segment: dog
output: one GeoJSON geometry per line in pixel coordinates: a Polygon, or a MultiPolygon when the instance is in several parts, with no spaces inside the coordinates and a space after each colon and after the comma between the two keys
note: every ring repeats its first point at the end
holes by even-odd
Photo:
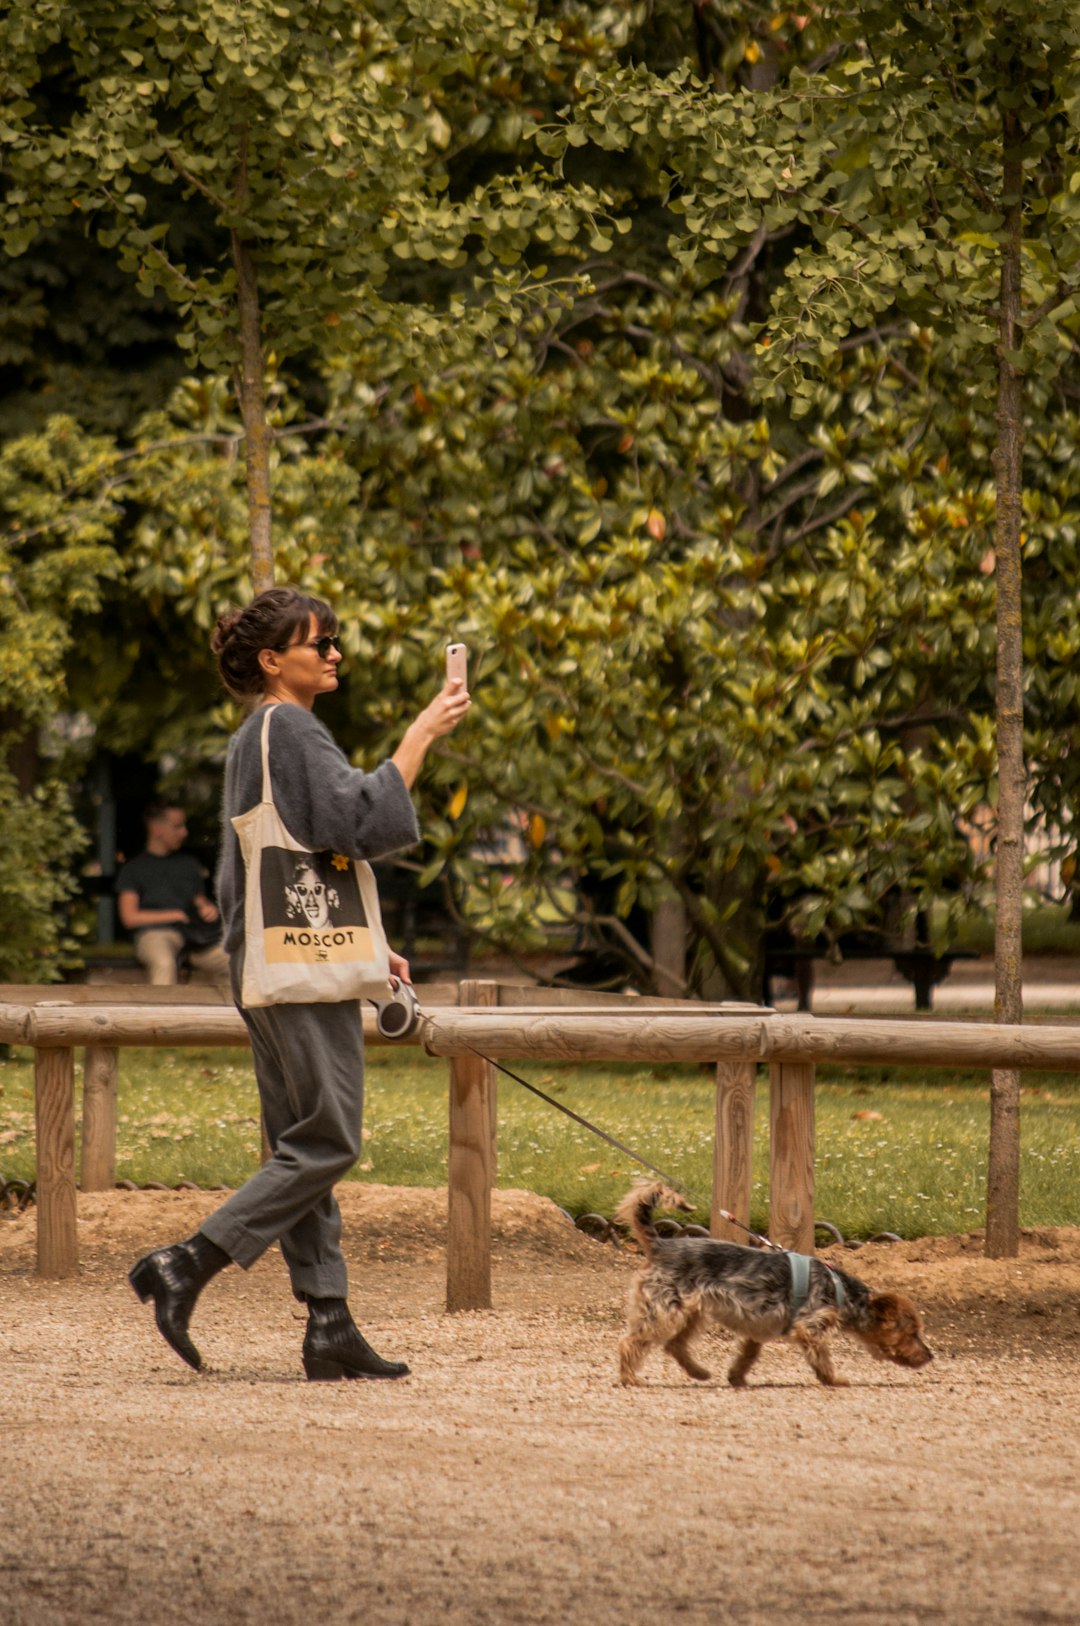
{"type": "Polygon", "coordinates": [[[640,1385],[638,1370],[650,1349],[660,1345],[693,1380],[706,1381],[712,1374],[692,1357],[690,1344],[704,1325],[718,1325],[740,1335],[741,1343],[727,1374],[729,1384],[741,1388],[766,1342],[787,1337],[800,1346],[816,1378],[826,1386],[847,1386],[832,1364],[826,1338],[836,1326],[860,1339],[875,1357],[917,1370],[934,1358],[923,1339],[922,1316],[910,1300],[898,1293],[875,1294],[856,1278],[821,1261],[781,1250],[760,1249],[696,1237],[663,1238],[655,1229],[652,1215],[655,1208],[689,1210],[693,1205],[663,1184],[635,1187],[618,1206],[614,1218],[633,1233],[646,1258],[629,1294],[627,1330],[619,1345],[620,1381],[625,1385],[640,1385]]]}

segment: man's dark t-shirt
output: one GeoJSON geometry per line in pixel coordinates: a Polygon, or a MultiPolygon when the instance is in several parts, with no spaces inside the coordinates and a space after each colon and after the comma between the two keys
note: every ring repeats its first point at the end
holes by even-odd
{"type": "MultiPolygon", "coordinates": [[[[194,921],[193,902],[196,896],[205,894],[205,879],[201,865],[193,855],[181,852],[165,855],[157,855],[145,852],[122,865],[116,880],[116,892],[131,891],[137,894],[140,908],[150,910],[184,910],[194,921]]],[[[136,928],[135,936],[146,930],[175,929],[184,930],[182,923],[178,921],[164,926],[136,928]]]]}

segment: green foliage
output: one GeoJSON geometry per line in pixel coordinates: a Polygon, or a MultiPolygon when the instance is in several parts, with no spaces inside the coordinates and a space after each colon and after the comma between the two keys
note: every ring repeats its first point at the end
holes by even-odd
{"type": "MultiPolygon", "coordinates": [[[[537,314],[501,360],[485,351],[377,393],[342,379],[337,431],[315,446],[289,430],[296,411],[284,389],[275,396],[274,485],[281,569],[338,604],[352,663],[334,726],[370,762],[393,745],[453,633],[470,638],[483,721],[448,747],[426,782],[429,879],[448,861],[467,880],[470,918],[512,943],[534,940],[537,915],[580,928],[591,908],[625,918],[675,888],[688,902],[698,949],[694,983],[705,987],[717,966],[730,985],[751,991],[764,909],[787,911],[808,930],[840,931],[875,917],[898,887],[918,904],[947,891],[959,913],[975,875],[954,821],[989,793],[993,750],[968,707],[979,705],[990,657],[989,583],[975,567],[987,547],[987,506],[954,476],[937,435],[912,454],[928,388],[881,389],[876,350],[855,351],[833,387],[852,408],[849,427],[817,431],[811,444],[761,413],[738,424],[716,417],[708,376],[739,352],[711,294],[690,297],[658,286],[606,311],[567,363],[547,358],[553,323],[572,333],[588,303],[537,314]],[[468,854],[504,829],[509,810],[528,830],[514,888],[468,854]],[[567,910],[567,880],[580,885],[586,910],[567,910]],[[847,488],[836,509],[836,486],[819,495],[834,470],[847,488]],[[917,753],[904,738],[913,722],[925,730],[917,753]]],[[[217,706],[205,635],[222,605],[249,592],[235,420],[225,388],[191,380],[139,435],[143,453],[124,462],[133,516],[124,565],[146,611],[117,641],[103,622],[77,689],[103,740],[121,750],[144,740],[173,759],[179,783],[222,754],[232,708],[217,706]]],[[[361,370],[385,372],[391,359],[375,352],[361,370]]]]}
{"type": "Polygon", "coordinates": [[[753,993],[766,918],[835,936],[867,922],[893,930],[935,898],[954,921],[967,910],[980,876],[957,822],[994,797],[993,304],[1000,223],[998,101],[1020,52],[1016,94],[1031,125],[1024,272],[1028,422],[1024,495],[1029,749],[1036,807],[1068,834],[1077,795],[1076,392],[1066,367],[1075,345],[1075,21],[1058,4],[945,17],[938,6],[832,5],[801,15],[735,3],[531,6],[523,0],[302,8],[291,1],[137,9],[16,3],[2,21],[4,229],[12,297],[0,333],[38,415],[73,351],[41,349],[61,322],[40,259],[49,232],[70,249],[83,223],[157,303],[123,302],[92,256],[71,345],[85,346],[108,288],[115,342],[87,358],[93,388],[64,390],[72,414],[0,461],[0,493],[58,597],[64,541],[89,585],[39,673],[12,647],[11,692],[25,679],[35,718],[66,707],[86,715],[102,748],[144,751],[209,798],[235,711],[221,701],[205,643],[215,615],[251,591],[236,360],[234,232],[250,245],[261,293],[277,572],[336,603],[350,664],[327,718],[359,762],[374,762],[432,690],[449,637],[471,642],[477,709],[425,776],[423,879],[451,876],[472,921],[511,945],[537,941],[538,922],[644,946],[646,913],[674,894],[689,912],[693,987],[753,993]],[[148,350],[147,408],[112,411],[115,363],[129,341],[148,350]],[[177,305],[191,374],[178,383],[159,355],[165,303],[177,305]],[[523,838],[508,867],[479,861],[511,828],[523,838]],[[162,322],[135,339],[131,312],[162,322]]]}
{"type": "Polygon", "coordinates": [[[88,240],[77,217],[44,234],[32,248],[17,258],[0,258],[0,364],[5,370],[0,406],[0,436],[5,440],[40,431],[61,406],[91,433],[126,436],[139,418],[167,398],[184,367],[175,343],[176,322],[164,299],[149,300],[134,294],[130,283],[105,252],[88,240]]]}
{"type": "MultiPolygon", "coordinates": [[[[866,729],[857,704],[869,670],[888,674],[880,689],[895,701],[906,684],[908,738],[880,756],[881,779],[851,773],[852,754],[878,756],[875,735],[843,748],[838,779],[826,772],[817,819],[840,837],[824,862],[847,873],[846,897],[820,883],[818,857],[804,852],[799,877],[819,892],[803,917],[818,927],[857,914],[866,892],[849,860],[872,843],[907,834],[931,840],[945,854],[940,813],[964,814],[980,788],[990,790],[986,633],[994,609],[984,590],[995,569],[987,528],[995,475],[1003,514],[1018,515],[1020,494],[1009,481],[986,407],[1003,369],[1024,375],[1030,430],[1075,447],[1072,388],[1055,397],[1077,342],[1079,148],[1075,131],[1080,23],[1067,5],[987,5],[952,14],[930,5],[900,8],[873,3],[824,6],[813,12],[813,58],[802,41],[780,38],[766,76],[732,82],[733,56],[657,70],[639,57],[582,76],[578,103],[541,133],[540,146],[557,164],[586,149],[625,154],[666,182],[670,252],[685,273],[732,284],[766,252],[774,263],[757,324],[757,398],[813,422],[810,444],[832,438],[828,423],[839,418],[838,450],[850,434],[852,419],[889,388],[908,394],[908,431],[891,463],[900,501],[881,501],[884,460],[834,456],[817,483],[818,497],[846,489],[860,504],[859,526],[836,510],[837,530],[824,547],[849,561],[846,590],[835,573],[819,599],[820,552],[777,584],[791,657],[811,678],[799,702],[808,719],[838,703],[821,685],[812,652],[827,645],[833,595],[852,627],[842,712],[852,694],[854,734],[866,729]],[[1022,194],[1018,337],[1006,354],[1000,336],[1009,164],[1015,159],[1022,194]],[[879,389],[844,400],[846,353],[857,344],[881,346],[879,389]],[[952,780],[939,808],[889,789],[905,762],[939,773],[952,780]],[[843,841],[848,802],[892,807],[897,823],[869,828],[851,848],[843,841]],[[929,760],[943,692],[954,721],[938,768],[929,760]],[[883,648],[859,627],[869,603],[894,624],[883,648]],[[901,665],[890,660],[907,608],[912,639],[901,665]],[[910,365],[911,348],[922,348],[931,368],[910,365]],[[914,372],[931,386],[920,402],[916,388],[914,372]],[[809,637],[790,636],[802,619],[809,637]],[[911,551],[926,562],[912,573],[911,551]]],[[[1076,784],[1067,785],[1074,718],[1052,703],[1041,707],[1034,749],[1042,810],[1069,823],[1076,784]]],[[[1068,650],[1076,627],[1074,603],[1042,569],[1033,594],[1037,621],[1059,620],[1050,648],[1068,650]]],[[[1027,492],[1025,519],[1053,511],[1071,526],[1071,497],[1051,475],[1055,498],[1027,492]]],[[[1034,679],[1041,702],[1064,690],[1057,670],[1034,679]]],[[[1016,520],[997,516],[999,549],[1017,547],[1016,520]]],[[[1042,644],[1030,634],[1027,647],[1037,664],[1042,644]]],[[[878,717],[890,728],[898,714],[890,707],[878,717]]],[[[726,5],[707,14],[731,23],[726,5]]]]}
{"type": "Polygon", "coordinates": [[[40,773],[35,763],[38,731],[50,724],[49,749],[62,757],[75,720],[65,715],[69,702],[68,667],[82,658],[80,632],[100,610],[104,592],[121,570],[113,539],[120,508],[112,487],[112,447],[105,439],[85,436],[70,419],[52,418],[43,433],[21,437],[0,447],[0,636],[0,980],[47,981],[57,976],[63,960],[63,904],[73,891],[72,870],[86,839],[72,815],[64,772],[40,773]],[[7,763],[18,763],[22,785],[7,763]]]}
{"type": "MultiPolygon", "coordinates": [[[[1041,904],[1036,897],[1028,897],[1023,919],[1023,950],[1025,955],[1072,957],[1080,953],[1080,920],[1072,919],[1069,904],[1041,904]]],[[[993,953],[994,915],[991,909],[962,923],[953,936],[953,946],[963,952],[988,955],[993,953]]]]}
{"type": "Polygon", "coordinates": [[[0,447],[0,572],[6,589],[0,600],[0,711],[7,713],[8,728],[16,716],[20,730],[46,721],[63,703],[66,693],[66,670],[80,622],[100,611],[104,584],[118,576],[120,567],[113,539],[120,512],[113,447],[106,438],[85,436],[71,419],[53,417],[43,433],[21,437],[0,447]]]}
{"type": "Polygon", "coordinates": [[[630,298],[583,299],[569,314],[528,328],[507,358],[386,396],[349,458],[362,458],[365,519],[359,592],[343,571],[343,611],[362,626],[361,653],[400,672],[400,690],[375,703],[388,731],[446,635],[465,635],[472,644],[483,736],[454,739],[435,772],[445,798],[429,831],[438,854],[462,867],[471,844],[498,831],[509,799],[529,833],[512,889],[474,863],[467,871],[479,915],[504,925],[560,904],[568,876],[623,918],[674,888],[687,902],[700,952],[694,982],[704,986],[712,966],[750,992],[764,908],[795,910],[807,929],[840,930],[880,914],[883,899],[902,885],[916,902],[949,888],[958,909],[973,866],[953,821],[986,795],[994,763],[970,709],[981,702],[992,645],[986,578],[973,568],[986,549],[986,504],[956,489],[936,436],[918,451],[927,387],[882,388],[876,349],[855,352],[833,381],[843,424],[806,439],[763,411],[734,422],[715,411],[725,365],[738,358],[738,329],[712,294],[637,287],[626,277],[630,298]],[[550,359],[553,337],[587,331],[568,361],[550,359]],[[834,471],[847,491],[836,505],[834,471]]]}
{"type": "Polygon", "coordinates": [[[65,905],[75,889],[71,880],[73,864],[85,843],[85,836],[71,813],[66,784],[52,775],[27,794],[21,794],[12,773],[0,767],[0,982],[49,982],[57,978],[63,965],[71,962],[74,945],[64,938],[65,905]]]}
{"type": "MultiPolygon", "coordinates": [[[[262,347],[279,359],[352,343],[387,316],[374,295],[396,267],[513,265],[538,233],[566,246],[584,229],[595,239],[609,218],[606,199],[587,185],[554,193],[536,164],[494,169],[466,184],[468,164],[517,147],[523,126],[511,73],[527,57],[527,79],[541,82],[559,54],[559,30],[525,0],[442,0],[437,4],[358,7],[349,0],[325,0],[315,9],[294,0],[141,8],[92,4],[40,6],[21,0],[0,24],[8,109],[1,131],[8,182],[0,209],[0,234],[9,253],[19,255],[57,223],[78,215],[148,297],[163,291],[183,319],[179,342],[203,368],[230,368],[239,362],[237,241],[251,253],[258,277],[262,347]]],[[[438,329],[420,284],[407,297],[413,327],[438,329]]]]}
{"type": "Polygon", "coordinates": [[[751,244],[795,237],[760,332],[764,375],[797,414],[825,406],[821,373],[849,334],[900,316],[929,328],[964,382],[985,390],[995,378],[1002,223],[1002,109],[1011,108],[1024,135],[1022,166],[1031,193],[1025,206],[1023,296],[1029,314],[1020,363],[1042,400],[1075,340],[1080,289],[1080,163],[1074,123],[1080,88],[1080,28],[1075,9],[1056,0],[1014,5],[984,4],[945,13],[940,6],[858,2],[817,7],[813,19],[814,43],[828,46],[808,65],[804,44],[780,40],[769,86],[703,84],[690,63],[660,75],[639,61],[607,68],[582,83],[586,93],[566,123],[548,125],[539,143],[555,159],[588,142],[607,152],[626,151],[671,177],[672,254],[683,267],[723,270],[751,244]]]}

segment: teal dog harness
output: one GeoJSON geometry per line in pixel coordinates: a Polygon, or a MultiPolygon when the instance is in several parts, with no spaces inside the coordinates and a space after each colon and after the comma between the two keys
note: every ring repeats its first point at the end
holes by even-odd
{"type": "MultiPolygon", "coordinates": [[[[788,1319],[787,1326],[789,1330],[807,1299],[809,1291],[811,1256],[788,1251],[787,1255],[791,1270],[792,1280],[788,1311],[788,1319]]],[[[842,1282],[836,1272],[825,1263],[824,1268],[829,1272],[834,1288],[837,1310],[841,1310],[847,1301],[842,1282]]]]}

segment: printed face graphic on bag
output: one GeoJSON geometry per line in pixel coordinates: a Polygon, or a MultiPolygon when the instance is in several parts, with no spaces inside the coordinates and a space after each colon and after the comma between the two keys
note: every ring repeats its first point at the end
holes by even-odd
{"type": "Polygon", "coordinates": [[[304,859],[296,864],[293,884],[285,889],[286,903],[289,913],[299,919],[304,919],[313,927],[324,928],[332,924],[331,913],[339,907],[340,901],[337,891],[323,883],[313,865],[304,859]]]}
{"type": "Polygon", "coordinates": [[[268,846],[261,851],[260,886],[263,910],[265,963],[345,963],[367,960],[371,954],[371,937],[352,862],[329,853],[307,854],[268,846]]]}

